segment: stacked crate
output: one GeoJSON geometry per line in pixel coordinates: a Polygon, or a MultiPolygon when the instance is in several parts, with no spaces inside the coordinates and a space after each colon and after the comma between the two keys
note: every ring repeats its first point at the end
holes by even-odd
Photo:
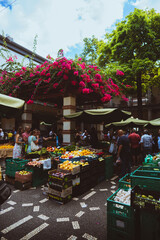
{"type": "Polygon", "coordinates": [[[48,191],[48,195],[49,199],[53,199],[62,204],[64,204],[68,202],[72,199],[72,174],[67,172],[68,171],[63,171],[63,172],[59,170],[52,170],[48,172],[48,185],[49,183],[48,191]]]}
{"type": "Polygon", "coordinates": [[[43,166],[42,164],[38,166],[26,165],[25,170],[31,172],[32,174],[32,187],[35,187],[40,186],[46,183],[47,183],[48,177],[48,170],[43,170],[43,166]]]}
{"type": "Polygon", "coordinates": [[[31,172],[23,171],[18,171],[20,172],[16,172],[15,177],[15,188],[22,190],[24,190],[30,188],[32,184],[32,174],[31,172]],[[21,173],[24,173],[24,175],[21,175],[21,173]]]}
{"type": "Polygon", "coordinates": [[[13,185],[15,184],[15,175],[17,171],[19,171],[24,170],[26,165],[29,161],[30,160],[20,159],[16,159],[8,158],[10,159],[6,159],[6,173],[5,171],[6,176],[5,178],[6,182],[7,182],[13,185]]]}
{"type": "Polygon", "coordinates": [[[137,232],[139,232],[139,239],[141,240],[145,239],[146,240],[159,240],[160,238],[160,200],[159,202],[160,196],[160,167],[151,165],[149,166],[143,165],[145,166],[140,167],[134,171],[131,175],[131,183],[133,188],[132,191],[132,206],[136,209],[137,213],[137,217],[136,220],[139,224],[137,226],[137,232]]]}
{"type": "MultiPolygon", "coordinates": [[[[115,198],[118,193],[121,189],[119,189],[107,199],[107,239],[110,240],[118,240],[116,239],[123,240],[134,240],[135,234],[135,225],[134,210],[131,206],[130,204],[126,204],[116,201],[115,202],[115,198]]],[[[129,188],[125,187],[124,186],[124,190],[128,191],[129,188]]]]}

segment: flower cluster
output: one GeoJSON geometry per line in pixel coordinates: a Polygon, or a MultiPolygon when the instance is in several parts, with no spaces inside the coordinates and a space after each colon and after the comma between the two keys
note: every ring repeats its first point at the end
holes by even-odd
{"type": "MultiPolygon", "coordinates": [[[[18,92],[25,92],[28,87],[29,91],[26,99],[25,99],[28,104],[32,104],[34,99],[38,99],[38,96],[42,94],[45,95],[46,93],[46,101],[47,99],[47,93],[49,92],[53,93],[58,92],[62,94],[66,92],[68,93],[75,91],[82,94],[89,94],[96,93],[100,97],[102,102],[106,102],[110,101],[113,96],[121,96],[126,102],[127,100],[122,92],[122,89],[116,84],[110,78],[106,80],[102,74],[97,66],[90,65],[86,65],[80,58],[77,61],[69,60],[63,56],[63,52],[62,49],[59,53],[62,57],[57,58],[54,62],[50,60],[52,59],[49,54],[47,57],[49,60],[40,65],[38,65],[34,68],[22,67],[16,71],[10,72],[8,73],[5,71],[1,73],[0,81],[0,85],[2,89],[2,93],[7,94],[11,96],[18,96],[18,92]]],[[[125,74],[121,71],[117,70],[117,75],[123,76],[125,74]]],[[[13,60],[11,57],[7,61],[9,62],[13,60]]]]}

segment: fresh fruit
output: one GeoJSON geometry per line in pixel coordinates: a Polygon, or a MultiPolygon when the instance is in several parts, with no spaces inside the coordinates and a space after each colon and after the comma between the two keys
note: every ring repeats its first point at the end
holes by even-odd
{"type": "Polygon", "coordinates": [[[14,148],[14,146],[12,145],[7,144],[9,145],[2,145],[1,144],[0,149],[10,149],[14,148]]]}
{"type": "Polygon", "coordinates": [[[21,175],[26,175],[30,174],[30,172],[23,170],[19,172],[17,172],[21,175]]]}

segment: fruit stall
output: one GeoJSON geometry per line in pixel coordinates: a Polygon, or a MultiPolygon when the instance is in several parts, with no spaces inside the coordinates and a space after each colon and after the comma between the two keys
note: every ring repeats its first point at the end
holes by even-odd
{"type": "Polygon", "coordinates": [[[0,145],[0,160],[1,158],[12,157],[13,155],[13,150],[14,146],[9,144],[2,144],[4,145],[0,145]]]}
{"type": "Polygon", "coordinates": [[[126,174],[123,178],[119,180],[119,186],[118,190],[107,199],[107,239],[114,240],[119,239],[144,240],[156,240],[160,239],[160,165],[160,153],[155,156],[148,155],[143,163],[143,166],[138,167],[135,171],[130,174],[126,174]]]}
{"type": "Polygon", "coordinates": [[[113,160],[112,156],[106,154],[100,150],[96,149],[84,149],[86,148],[75,149],[72,145],[64,148],[48,147],[47,146],[46,151],[42,151],[43,154],[39,155],[34,154],[34,159],[31,154],[27,159],[18,159],[6,158],[6,181],[22,191],[31,187],[37,187],[45,184],[45,189],[46,193],[50,199],[54,199],[60,203],[65,203],[69,201],[74,197],[83,194],[102,181],[111,178],[113,175],[113,160]]]}

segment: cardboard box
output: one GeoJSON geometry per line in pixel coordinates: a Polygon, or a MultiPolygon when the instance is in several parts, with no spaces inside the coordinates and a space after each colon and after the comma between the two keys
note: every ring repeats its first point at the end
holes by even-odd
{"type": "Polygon", "coordinates": [[[29,171],[27,175],[22,175],[18,173],[20,172],[16,172],[15,175],[15,181],[21,182],[22,183],[31,182],[32,180],[32,173],[30,172],[29,171]]]}
{"type": "Polygon", "coordinates": [[[51,194],[59,197],[64,198],[72,194],[72,186],[66,189],[61,190],[63,191],[58,191],[53,189],[49,187],[48,188],[48,194],[51,194]]]}

